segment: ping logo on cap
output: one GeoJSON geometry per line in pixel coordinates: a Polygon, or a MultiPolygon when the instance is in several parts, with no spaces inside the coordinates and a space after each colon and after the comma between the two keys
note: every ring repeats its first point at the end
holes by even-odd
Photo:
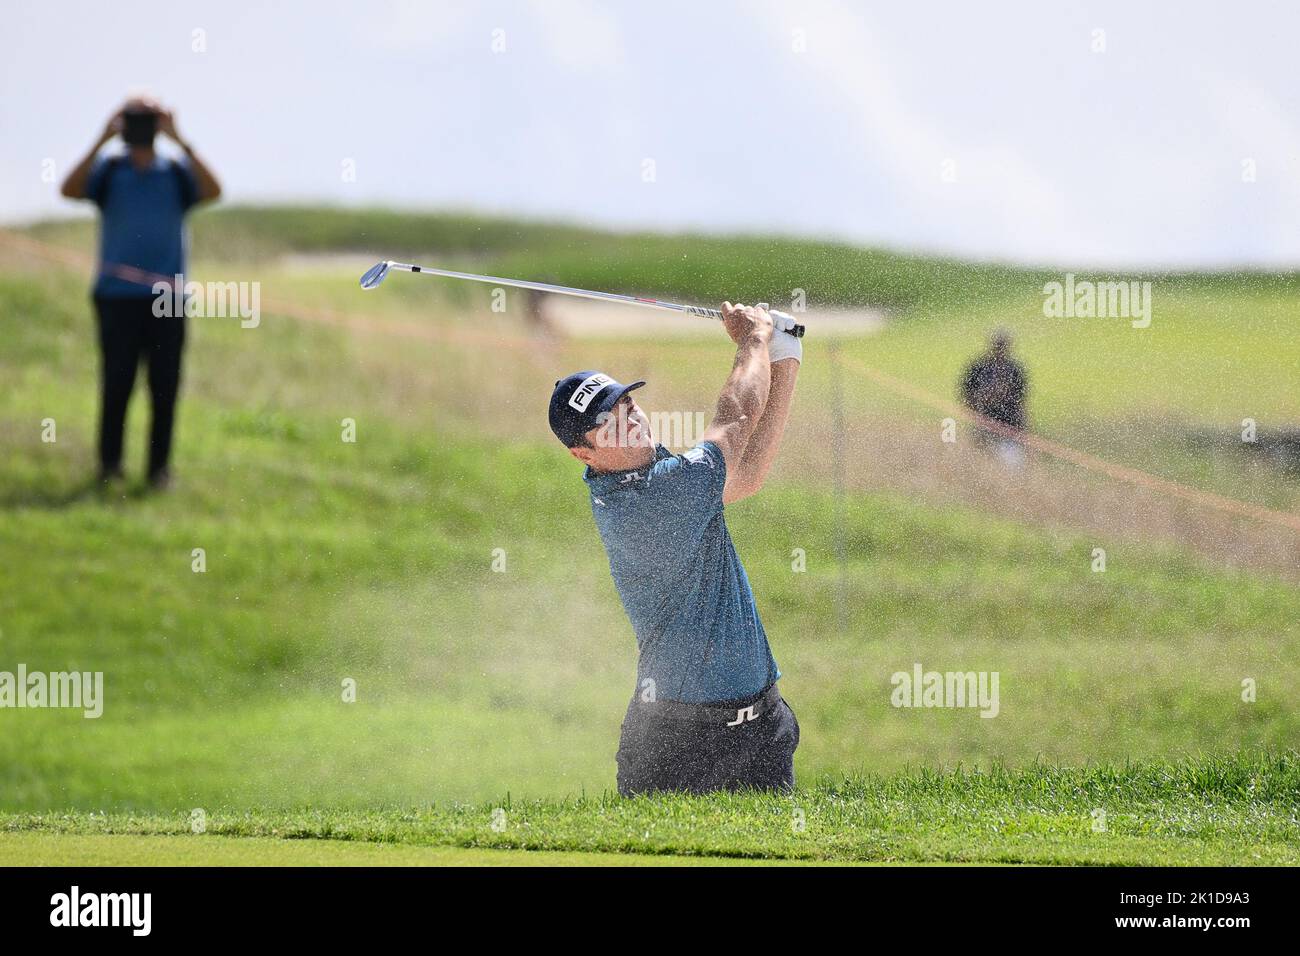
{"type": "Polygon", "coordinates": [[[581,413],[585,411],[596,394],[613,381],[607,375],[596,373],[583,380],[574,391],[568,401],[568,405],[581,413]]]}

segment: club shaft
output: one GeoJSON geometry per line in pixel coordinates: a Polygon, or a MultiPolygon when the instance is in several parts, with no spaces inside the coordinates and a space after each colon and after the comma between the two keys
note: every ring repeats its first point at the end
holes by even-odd
{"type": "MultiPolygon", "coordinates": [[[[673,311],[721,321],[722,315],[719,310],[675,303],[644,297],[587,290],[547,283],[490,276],[418,266],[413,264],[389,261],[389,268],[410,272],[464,280],[488,284],[533,290],[540,292],[566,295],[602,301],[616,302],[673,311]]],[[[802,336],[805,328],[800,324],[793,331],[793,335],[802,336]]]]}

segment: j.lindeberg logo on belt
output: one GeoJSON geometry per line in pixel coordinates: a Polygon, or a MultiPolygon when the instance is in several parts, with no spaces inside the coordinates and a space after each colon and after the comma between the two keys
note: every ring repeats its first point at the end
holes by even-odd
{"type": "Polygon", "coordinates": [[[756,720],[757,715],[755,712],[755,705],[750,705],[737,710],[737,716],[735,721],[728,722],[726,726],[737,726],[745,722],[756,720]]]}

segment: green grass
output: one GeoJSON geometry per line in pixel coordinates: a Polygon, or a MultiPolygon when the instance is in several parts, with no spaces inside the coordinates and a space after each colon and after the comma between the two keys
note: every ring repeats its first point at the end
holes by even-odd
{"type": "MultiPolygon", "coordinates": [[[[744,287],[750,296],[785,302],[795,287],[809,290],[812,301],[822,304],[869,304],[898,309],[1001,295],[1011,289],[1041,287],[1045,273],[861,248],[845,244],[769,237],[687,236],[643,232],[615,234],[563,224],[488,218],[474,215],[284,207],[272,208],[217,208],[196,217],[196,254],[227,262],[264,263],[268,258],[287,253],[371,252],[376,258],[437,257],[437,262],[495,270],[493,274],[527,276],[587,288],[616,288],[717,301],[744,287]]],[[[63,222],[37,225],[29,232],[45,240],[87,247],[91,237],[89,223],[63,222]]]]}
{"type": "MultiPolygon", "coordinates": [[[[681,858],[892,863],[983,863],[1127,865],[1295,865],[1300,862],[1300,759],[1293,753],[1073,769],[1033,766],[1020,770],[909,771],[888,777],[870,775],[804,788],[793,795],[733,794],[622,799],[609,797],[548,801],[502,801],[480,805],[368,810],[300,809],[281,812],[212,810],[203,819],[204,835],[192,835],[192,813],[0,815],[0,864],[11,854],[23,862],[49,862],[52,854],[94,853],[122,862],[214,860],[221,863],[374,862],[419,863],[418,847],[457,847],[466,850],[547,851],[533,861],[548,864],[600,862],[593,854],[627,854],[629,862],[663,854],[676,864],[681,858]],[[347,852],[323,847],[318,840],[341,841],[358,848],[347,852]],[[206,847],[205,842],[224,837],[246,838],[247,842],[206,847]]],[[[476,855],[457,862],[493,863],[488,856],[476,855]]]]}
{"type": "MultiPolygon", "coordinates": [[[[388,283],[383,295],[357,300],[354,276],[268,272],[276,257],[291,254],[354,253],[360,258],[404,257],[478,271],[709,303],[727,298],[788,303],[795,288],[806,292],[813,338],[818,310],[839,305],[886,309],[893,320],[884,334],[847,345],[846,358],[881,368],[939,398],[952,399],[961,369],[996,325],[1012,328],[1031,377],[1031,417],[1036,430],[1080,449],[1200,487],[1286,511],[1300,507],[1300,483],[1244,452],[1239,437],[1243,418],[1254,419],[1265,436],[1300,422],[1299,339],[1295,334],[1300,273],[1234,271],[1141,274],[1153,283],[1153,321],[1148,329],[1133,329],[1125,319],[1047,319],[1042,315],[1043,282],[1060,280],[1064,270],[969,262],[833,243],[782,238],[604,232],[571,225],[457,214],[291,207],[219,208],[197,215],[195,248],[202,273],[264,280],[267,295],[333,306],[349,300],[369,312],[426,308],[433,290],[427,283],[388,283]]],[[[849,414],[932,426],[937,413],[866,382],[848,394],[849,414]]],[[[31,235],[84,250],[93,248],[88,221],[33,225],[31,235]]],[[[480,287],[449,283],[438,292],[454,307],[482,309],[488,292],[480,287]]],[[[1079,278],[1115,280],[1131,277],[1076,268],[1079,278]]]]}
{"type": "MultiPolygon", "coordinates": [[[[304,835],[417,842],[426,829],[450,845],[833,859],[1154,862],[1294,859],[1295,805],[1186,784],[1197,773],[1243,778],[1274,762],[1292,780],[1294,760],[1250,755],[1286,753],[1300,737],[1300,592],[1270,573],[1221,567],[1157,541],[1109,540],[1110,570],[1089,571],[1095,535],[1017,523],[878,490],[840,500],[813,473],[820,457],[781,462],[784,479],[727,514],[804,734],[796,762],[813,839],[785,834],[789,801],[608,801],[619,722],[632,680],[635,647],[595,537],[577,466],[554,447],[539,409],[558,370],[604,364],[652,380],[651,401],[706,409],[728,363],[711,343],[632,340],[489,348],[426,337],[460,330],[521,335],[516,319],[478,311],[478,298],[413,282],[364,298],[347,271],[307,274],[259,260],[228,266],[209,258],[208,274],[262,279],[264,297],[385,319],[385,329],[351,331],[289,319],[268,308],[257,330],[218,318],[193,321],[177,447],[178,486],[168,495],[94,493],[95,360],[85,278],[58,269],[0,276],[0,670],[103,670],[107,701],[99,721],[62,711],[0,711],[0,804],[12,827],[109,820],[114,834],[171,833],[191,807],[208,807],[217,835],[266,835],[298,820],[304,835]],[[929,670],[998,670],[1002,712],[990,721],[971,711],[891,708],[890,675],[919,661],[929,670]],[[484,832],[483,807],[508,791],[537,831],[484,832]],[[1109,834],[1091,834],[1087,815],[1107,774],[1123,782],[1109,834]],[[929,777],[908,767],[958,766],[994,768],[987,777],[929,777]],[[357,420],[357,443],[340,441],[342,418],[357,420]],[[40,442],[42,419],[56,419],[58,442],[40,442]],[[193,548],[206,550],[206,573],[191,571],[193,548]],[[490,571],[495,548],[507,552],[506,573],[490,571]],[[340,699],[344,679],[357,681],[357,702],[340,699]],[[1258,681],[1258,700],[1242,701],[1245,679],[1258,681]],[[807,571],[792,570],[793,550],[807,552],[807,571]]],[[[1033,324],[1030,299],[1017,301],[1046,431],[1200,480],[1175,437],[1148,446],[1130,429],[1126,393],[1168,418],[1170,394],[1201,424],[1229,415],[1229,394],[1194,385],[1219,373],[1273,419],[1296,410],[1283,367],[1295,357],[1283,300],[1257,312],[1209,276],[1194,291],[1235,303],[1231,319],[1200,326],[1191,314],[1154,326],[1134,356],[1119,329],[1096,335],[1033,324]],[[1098,385],[1108,355],[1119,378],[1098,385]]],[[[939,390],[998,308],[951,305],[965,294],[953,284],[945,311],[917,311],[847,353],[939,390]]],[[[199,248],[248,234],[248,248],[347,248],[335,213],[236,212],[199,218],[199,248]]],[[[826,343],[810,336],[794,430],[817,428],[828,388],[826,343]]],[[[1295,486],[1274,475],[1246,481],[1224,461],[1202,466],[1209,484],[1285,507],[1295,486]]],[[[851,379],[845,390],[852,429],[919,412],[851,379]]],[[[522,256],[533,232],[496,232],[492,256],[522,256]]],[[[146,414],[136,395],[127,464],[138,473],[146,414]]],[[[441,244],[470,251],[480,237],[452,219],[441,244]]],[[[390,230],[397,248],[437,225],[418,217],[390,230]]],[[[388,214],[374,214],[362,244],[387,247],[388,214]]],[[[84,241],[75,224],[37,230],[64,242],[84,241]]],[[[915,276],[903,283],[914,303],[933,298],[915,276]]],[[[719,238],[718,261],[753,265],[719,238]]]]}
{"type": "MultiPolygon", "coordinates": [[[[382,336],[354,336],[270,317],[255,331],[227,322],[195,323],[174,493],[107,501],[82,491],[91,463],[94,411],[88,319],[66,276],[0,283],[5,315],[38,314],[40,321],[10,322],[1,499],[8,501],[0,562],[20,570],[0,596],[5,659],[37,669],[102,669],[107,682],[106,716],[93,722],[59,711],[8,713],[0,750],[5,807],[101,809],[221,804],[283,808],[314,800],[347,807],[416,800],[479,800],[507,790],[540,798],[600,792],[612,785],[612,753],[634,663],[633,642],[606,570],[595,536],[575,464],[551,447],[532,400],[554,375],[513,354],[440,353],[382,336]],[[485,426],[443,393],[469,394],[461,380],[508,360],[515,372],[490,380],[485,426]],[[49,415],[60,423],[57,444],[40,444],[38,421],[49,415]],[[358,420],[358,444],[339,441],[343,416],[358,420]],[[355,705],[340,700],[345,677],[360,685],[355,705]],[[191,572],[192,549],[206,549],[207,573],[191,572]],[[507,550],[507,573],[489,570],[496,547],[507,550]]],[[[1168,549],[1130,544],[1113,550],[1106,575],[1089,571],[1091,540],[873,493],[837,505],[827,489],[787,484],[732,510],[729,520],[806,735],[797,764],[802,775],[916,763],[1111,759],[1192,753],[1204,747],[1284,747],[1300,737],[1291,691],[1300,683],[1296,588],[1266,575],[1218,569],[1168,549]],[[899,710],[889,707],[890,675],[919,661],[927,668],[1000,671],[1003,712],[991,721],[969,711],[899,710]],[[842,580],[834,559],[837,528],[848,552],[842,580]],[[1242,679],[1259,681],[1259,701],[1241,701],[1242,679]],[[793,549],[807,551],[808,571],[792,572],[793,549]]],[[[697,377],[724,372],[716,357],[696,352],[697,377]]],[[[132,449],[138,458],[144,417],[137,407],[132,449]]],[[[809,388],[821,385],[810,359],[809,388]]]]}
{"type": "MultiPolygon", "coordinates": [[[[282,206],[269,208],[220,206],[196,215],[196,255],[228,263],[261,264],[282,253],[369,253],[379,259],[437,255],[444,262],[490,266],[500,275],[526,275],[585,288],[629,290],[718,301],[743,289],[748,301],[788,302],[794,288],[804,288],[812,305],[873,306],[910,314],[949,307],[971,308],[1018,296],[1040,297],[1043,283],[1060,279],[1064,270],[978,262],[860,247],[845,243],[781,237],[635,232],[614,233],[556,222],[509,219],[462,213],[282,206]]],[[[1207,310],[1223,299],[1260,294],[1293,301],[1300,292],[1300,273],[1226,270],[1208,273],[1143,273],[1160,288],[1183,297],[1202,297],[1207,310]]],[[[36,224],[27,230],[37,238],[88,248],[92,234],[89,222],[61,221],[36,224]]],[[[1087,269],[1078,268],[1078,278],[1089,278],[1087,269]]],[[[1107,280],[1129,277],[1107,272],[1107,280]]]]}
{"type": "Polygon", "coordinates": [[[228,837],[216,836],[72,834],[22,831],[0,834],[0,866],[205,866],[366,866],[508,867],[531,866],[667,866],[784,865],[805,861],[741,860],[730,858],[590,852],[548,852],[307,839],[286,840],[273,837],[228,837]]]}
{"type": "MultiPolygon", "coordinates": [[[[1295,387],[1300,361],[1300,336],[1293,334],[1300,315],[1295,295],[1244,285],[1242,289],[1183,290],[1155,283],[1155,314],[1149,329],[1135,329],[1122,319],[1067,320],[1043,318],[1040,297],[1032,294],[1006,298],[991,306],[942,310],[891,325],[881,336],[845,343],[846,377],[858,383],[851,363],[863,362],[940,398],[953,401],[964,364],[981,350],[989,329],[1001,325],[1013,331],[1017,353],[1030,373],[1030,420],[1036,432],[1101,457],[1225,495],[1290,512],[1300,508],[1300,482],[1248,455],[1240,440],[1243,419],[1255,419],[1260,436],[1300,425],[1300,388],[1295,387]]],[[[848,392],[846,413],[935,425],[940,413],[866,383],[848,392]]]]}

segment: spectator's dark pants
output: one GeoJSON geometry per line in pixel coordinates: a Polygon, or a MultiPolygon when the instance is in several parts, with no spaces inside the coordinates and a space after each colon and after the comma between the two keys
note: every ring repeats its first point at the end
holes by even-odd
{"type": "Polygon", "coordinates": [[[185,334],[185,317],[154,317],[153,310],[154,297],[114,298],[95,297],[102,364],[99,451],[101,468],[108,473],[121,468],[124,429],[128,404],[139,364],[146,360],[152,411],[148,464],[149,476],[153,477],[165,468],[169,461],[185,334]]]}
{"type": "Polygon", "coordinates": [[[617,757],[619,793],[625,796],[653,791],[683,791],[697,793],[745,788],[788,791],[795,787],[793,756],[800,738],[797,718],[774,686],[756,698],[716,705],[647,704],[634,697],[626,712],[617,757]]]}

